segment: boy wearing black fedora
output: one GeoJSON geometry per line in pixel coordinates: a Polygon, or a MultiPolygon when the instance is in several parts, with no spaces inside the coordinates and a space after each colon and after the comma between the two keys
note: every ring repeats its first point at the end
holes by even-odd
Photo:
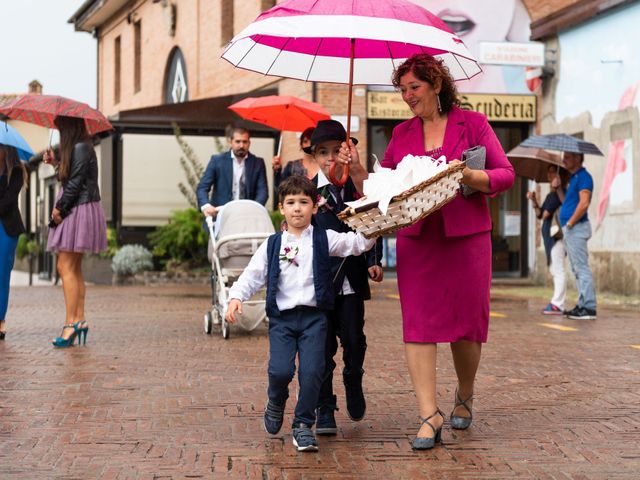
{"type": "MultiPolygon", "coordinates": [[[[366,405],[362,385],[364,357],[367,345],[364,330],[364,301],[371,298],[368,280],[380,282],[382,278],[382,241],[380,237],[373,248],[364,254],[342,258],[331,258],[331,270],[335,295],[334,310],[330,313],[325,352],[325,369],[317,409],[316,434],[321,435],[336,435],[337,429],[334,413],[337,408],[337,399],[333,389],[333,372],[336,366],[334,359],[338,346],[338,337],[343,349],[343,367],[342,374],[345,389],[347,414],[354,421],[360,421],[365,417],[366,405]]],[[[318,175],[312,180],[317,184],[319,195],[318,210],[313,219],[313,225],[339,232],[347,232],[351,230],[336,215],[345,208],[344,202],[356,200],[360,196],[350,176],[342,188],[328,181],[331,164],[336,163],[336,176],[341,177],[343,165],[337,161],[340,148],[346,138],[346,132],[342,124],[335,120],[321,120],[311,136],[311,145],[304,148],[305,152],[313,155],[320,168],[318,175]]],[[[352,137],[350,142],[355,146],[358,140],[352,137]]]]}

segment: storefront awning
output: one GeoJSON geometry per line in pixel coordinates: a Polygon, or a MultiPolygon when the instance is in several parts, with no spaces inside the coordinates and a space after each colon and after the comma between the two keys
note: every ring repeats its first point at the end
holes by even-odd
{"type": "Polygon", "coordinates": [[[276,88],[247,93],[209,98],[173,104],[166,104],[150,107],[122,111],[108,118],[116,129],[125,130],[132,128],[171,128],[172,123],[176,122],[182,130],[224,131],[228,125],[243,126],[249,129],[252,133],[273,134],[277,131],[267,126],[244,120],[226,107],[247,97],[256,97],[279,94],[276,88]]]}

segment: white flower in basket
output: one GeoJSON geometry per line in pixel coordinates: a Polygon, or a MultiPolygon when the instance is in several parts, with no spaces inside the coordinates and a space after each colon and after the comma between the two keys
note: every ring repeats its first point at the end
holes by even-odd
{"type": "Polygon", "coordinates": [[[363,185],[364,197],[354,202],[347,202],[348,208],[339,214],[342,221],[368,238],[372,236],[386,234],[417,222],[455,198],[459,190],[464,164],[448,165],[444,156],[437,159],[426,156],[418,157],[408,154],[397,166],[395,170],[381,168],[370,175],[363,185]]]}

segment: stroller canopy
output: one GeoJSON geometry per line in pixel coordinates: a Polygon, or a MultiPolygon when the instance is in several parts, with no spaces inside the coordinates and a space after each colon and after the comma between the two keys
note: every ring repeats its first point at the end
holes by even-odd
{"type": "MultiPolygon", "coordinates": [[[[249,200],[237,200],[225,204],[220,210],[216,218],[215,235],[218,240],[222,240],[226,237],[241,234],[250,234],[255,233],[257,237],[262,239],[264,234],[274,234],[275,230],[269,214],[265,207],[255,201],[249,200]]],[[[235,248],[247,243],[246,240],[235,246],[233,242],[222,244],[218,254],[220,258],[226,258],[231,255],[244,254],[247,252],[239,251],[235,248]]]]}

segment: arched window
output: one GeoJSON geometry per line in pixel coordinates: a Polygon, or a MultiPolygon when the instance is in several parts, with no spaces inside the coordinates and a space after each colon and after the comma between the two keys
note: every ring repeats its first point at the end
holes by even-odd
{"type": "Polygon", "coordinates": [[[170,54],[165,74],[164,89],[164,103],[170,104],[173,103],[181,103],[189,100],[188,91],[188,80],[185,60],[179,47],[175,47],[170,54]]]}
{"type": "Polygon", "coordinates": [[[221,5],[221,25],[220,29],[221,35],[221,45],[223,46],[227,44],[233,37],[234,33],[234,0],[222,0],[221,5]]]}

